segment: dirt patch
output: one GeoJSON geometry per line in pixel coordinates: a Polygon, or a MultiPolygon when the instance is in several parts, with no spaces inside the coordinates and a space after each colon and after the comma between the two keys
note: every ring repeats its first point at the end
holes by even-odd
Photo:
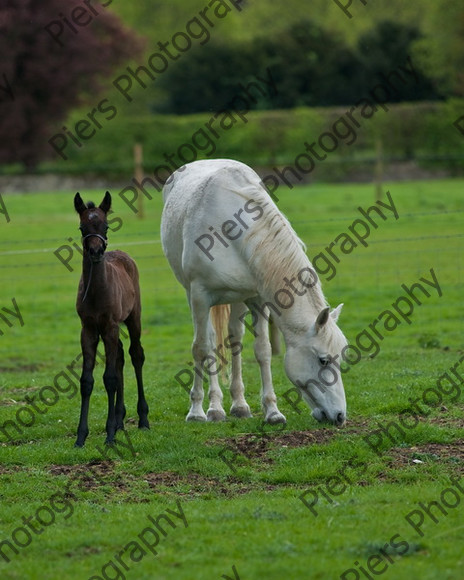
{"type": "Polygon", "coordinates": [[[453,471],[464,474],[464,439],[460,439],[449,444],[441,443],[429,443],[408,448],[402,447],[396,447],[389,450],[386,454],[393,457],[388,463],[389,468],[403,468],[407,466],[418,466],[436,463],[446,463],[453,471]]]}
{"type": "Polygon", "coordinates": [[[157,491],[164,492],[165,488],[169,488],[176,492],[176,495],[203,495],[210,492],[228,497],[245,494],[257,489],[261,489],[271,490],[279,487],[268,484],[264,485],[260,484],[245,483],[234,477],[228,477],[224,480],[217,478],[210,478],[194,473],[183,475],[168,471],[159,473],[147,473],[144,477],[150,488],[157,491]]]}
{"type": "MultiPolygon", "coordinates": [[[[241,434],[234,437],[221,440],[225,447],[233,451],[250,459],[258,459],[266,463],[273,463],[273,459],[269,457],[268,452],[279,447],[290,448],[302,447],[317,444],[327,444],[339,431],[332,429],[323,429],[307,431],[293,431],[283,432],[276,434],[270,432],[241,434]]],[[[213,444],[217,444],[216,440],[213,444]]]]}
{"type": "Polygon", "coordinates": [[[112,468],[113,463],[109,461],[93,461],[85,464],[65,465],[51,465],[48,469],[51,474],[56,476],[61,475],[70,476],[81,475],[91,471],[97,473],[101,476],[114,472],[112,468]]]}
{"type": "Polygon", "coordinates": [[[19,465],[14,465],[6,466],[0,465],[0,475],[4,475],[27,471],[25,470],[29,469],[19,465]]]}
{"type": "MultiPolygon", "coordinates": [[[[10,388],[5,392],[6,398],[1,400],[0,401],[0,405],[2,406],[25,405],[30,404],[26,401],[22,400],[26,395],[30,395],[32,391],[33,392],[39,390],[40,387],[36,386],[32,387],[26,387],[10,388]]],[[[0,367],[0,373],[2,370],[0,367]]]]}
{"type": "Polygon", "coordinates": [[[85,464],[67,465],[51,465],[48,469],[51,474],[56,476],[63,475],[71,479],[75,482],[75,486],[82,491],[90,491],[104,485],[108,485],[121,491],[128,491],[130,488],[130,479],[134,478],[129,475],[115,477],[114,468],[114,464],[109,461],[93,461],[85,464]]]}
{"type": "Polygon", "coordinates": [[[325,444],[331,441],[339,432],[338,430],[321,428],[320,429],[309,431],[298,431],[283,433],[272,438],[271,440],[273,445],[285,447],[298,447],[317,444],[325,444]]]}
{"type": "MultiPolygon", "coordinates": [[[[115,474],[113,469],[114,465],[111,461],[96,461],[81,465],[52,465],[48,469],[51,474],[56,476],[63,475],[73,480],[72,490],[91,491],[103,485],[108,486],[126,495],[127,501],[149,502],[148,498],[138,497],[139,492],[132,493],[135,481],[144,481],[150,490],[165,494],[169,490],[178,495],[193,496],[200,496],[208,493],[212,493],[230,497],[247,493],[256,489],[263,489],[263,484],[258,483],[254,484],[245,483],[234,477],[228,477],[224,479],[206,477],[195,473],[183,475],[174,472],[166,471],[157,473],[153,472],[146,473],[141,477],[115,474]]],[[[265,485],[264,489],[275,489],[273,485],[265,485]]]]}
{"type": "Polygon", "coordinates": [[[10,366],[0,367],[0,372],[9,373],[31,372],[35,372],[40,369],[40,365],[36,363],[29,364],[15,364],[15,366],[10,366]]]}

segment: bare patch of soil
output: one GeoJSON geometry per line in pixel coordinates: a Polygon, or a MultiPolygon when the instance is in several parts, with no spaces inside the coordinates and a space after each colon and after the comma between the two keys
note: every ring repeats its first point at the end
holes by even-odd
{"type": "Polygon", "coordinates": [[[268,456],[269,451],[278,447],[291,448],[302,447],[317,444],[326,444],[338,433],[335,429],[321,429],[306,431],[291,431],[281,432],[277,434],[271,433],[251,433],[238,435],[234,437],[221,440],[227,448],[250,459],[255,458],[268,463],[272,463],[273,459],[268,456]]]}
{"type": "MultiPolygon", "coordinates": [[[[202,495],[206,493],[211,492],[229,497],[248,493],[257,489],[264,489],[262,484],[255,484],[245,483],[234,477],[229,477],[225,480],[205,477],[199,474],[192,473],[188,475],[182,475],[172,472],[163,472],[159,473],[147,473],[144,478],[152,490],[163,492],[165,487],[174,489],[177,495],[202,495]]],[[[277,487],[269,484],[264,487],[268,491],[277,487]]]]}
{"type": "Polygon", "coordinates": [[[396,447],[389,450],[387,454],[394,457],[388,464],[390,468],[402,468],[408,466],[415,465],[419,466],[438,462],[447,464],[454,471],[464,474],[464,439],[460,439],[449,444],[441,443],[429,443],[408,448],[402,447],[396,447]]]}
{"type": "Polygon", "coordinates": [[[73,480],[78,488],[82,491],[89,491],[97,488],[103,485],[108,485],[121,491],[128,491],[130,488],[130,479],[134,478],[130,475],[125,475],[124,478],[119,477],[115,478],[114,469],[114,464],[110,461],[93,461],[86,464],[66,465],[50,465],[49,472],[54,476],[64,475],[73,480]]]}
{"type": "Polygon", "coordinates": [[[0,372],[10,373],[31,372],[35,372],[39,370],[40,366],[41,365],[34,363],[30,363],[32,364],[18,364],[13,367],[13,366],[0,367],[0,372]]]}
{"type": "MultiPolygon", "coordinates": [[[[263,485],[245,483],[234,477],[229,477],[224,480],[204,476],[194,473],[183,475],[173,472],[166,471],[158,473],[150,472],[145,474],[140,479],[146,483],[150,490],[166,494],[167,488],[178,495],[190,496],[195,495],[203,495],[210,492],[230,497],[247,493],[256,489],[263,489],[263,485]]],[[[55,476],[64,475],[75,481],[73,489],[77,488],[83,491],[90,491],[104,485],[110,486],[119,491],[125,493],[130,492],[136,477],[131,474],[116,478],[113,468],[114,464],[109,461],[96,461],[81,465],[53,465],[49,467],[49,472],[55,476]]],[[[135,498],[132,494],[129,501],[150,501],[146,498],[135,498]]],[[[264,489],[274,489],[274,486],[268,485],[264,489]]]]}

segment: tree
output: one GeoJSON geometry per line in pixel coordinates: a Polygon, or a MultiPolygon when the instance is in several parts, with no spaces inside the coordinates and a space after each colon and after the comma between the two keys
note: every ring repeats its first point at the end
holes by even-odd
{"type": "Polygon", "coordinates": [[[433,79],[443,94],[460,97],[464,97],[464,4],[455,0],[442,0],[438,2],[434,2],[425,13],[424,29],[426,36],[416,41],[413,48],[413,58],[417,59],[428,76],[433,79]]]}
{"type": "Polygon", "coordinates": [[[256,54],[261,67],[271,66],[278,89],[278,95],[274,101],[276,107],[283,108],[302,106],[329,106],[351,103],[359,93],[358,77],[359,63],[356,54],[338,37],[314,22],[306,20],[292,25],[278,34],[257,38],[254,42],[252,52],[256,54]]]}
{"type": "Polygon", "coordinates": [[[358,41],[358,51],[364,76],[365,90],[368,90],[380,81],[382,75],[387,75],[405,63],[407,59],[411,56],[417,78],[413,83],[407,83],[402,87],[398,82],[396,86],[397,92],[389,96],[392,102],[427,100],[436,100],[439,95],[432,82],[419,67],[419,62],[414,58],[413,51],[414,43],[423,36],[415,26],[410,26],[391,21],[381,21],[373,29],[363,34],[358,41]]]}
{"type": "Polygon", "coordinates": [[[50,149],[47,145],[47,141],[64,120],[71,109],[89,103],[95,105],[96,94],[104,88],[110,88],[110,83],[105,80],[117,66],[141,53],[142,43],[135,33],[124,26],[118,17],[111,13],[107,7],[112,1],[100,4],[73,0],[64,4],[59,0],[3,0],[0,7],[0,162],[7,163],[22,162],[29,171],[34,168],[40,160],[48,156],[50,149]]]}
{"type": "MultiPolygon", "coordinates": [[[[239,90],[238,85],[246,82],[248,77],[255,68],[253,64],[253,57],[247,44],[241,46],[237,44],[211,40],[207,45],[195,47],[170,69],[159,81],[159,87],[163,88],[167,96],[166,103],[161,105],[159,99],[154,109],[162,109],[179,114],[186,114],[205,111],[219,111],[227,108],[229,102],[239,90]]],[[[260,69],[257,69],[259,75],[260,69]]]]}
{"type": "Polygon", "coordinates": [[[266,76],[266,70],[270,68],[278,89],[278,94],[269,99],[262,98],[252,107],[256,109],[287,108],[302,106],[335,105],[349,103],[361,93],[357,80],[357,72],[360,68],[356,55],[344,43],[314,23],[306,21],[291,26],[272,36],[261,36],[247,42],[227,41],[212,41],[206,46],[193,49],[162,78],[159,84],[168,95],[167,110],[181,114],[209,110],[219,110],[227,104],[238,90],[238,84],[245,85],[259,75],[266,76]]]}

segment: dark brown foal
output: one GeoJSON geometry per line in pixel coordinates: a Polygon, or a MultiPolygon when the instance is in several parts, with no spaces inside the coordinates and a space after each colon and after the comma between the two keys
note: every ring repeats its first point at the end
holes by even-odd
{"type": "Polygon", "coordinates": [[[75,446],[82,447],[88,434],[88,414],[90,397],[94,384],[93,373],[98,343],[101,336],[105,349],[106,363],[103,378],[108,397],[108,415],[106,425],[107,436],[106,443],[113,444],[116,431],[124,428],[123,422],[126,412],[124,404],[123,381],[124,354],[122,343],[119,337],[119,325],[122,321],[126,324],[130,338],[130,347],[129,351],[137,380],[139,428],[149,428],[147,403],[145,399],[142,378],[142,368],[144,361],[144,352],[140,341],[141,331],[141,305],[138,270],[134,261],[125,252],[117,251],[105,252],[107,245],[107,214],[111,206],[111,195],[107,191],[102,202],[98,208],[90,201],[86,206],[78,192],[74,199],[75,210],[79,213],[83,247],[83,270],[79,285],[76,307],[82,323],[81,340],[83,367],[80,381],[81,395],[81,410],[75,446]]]}

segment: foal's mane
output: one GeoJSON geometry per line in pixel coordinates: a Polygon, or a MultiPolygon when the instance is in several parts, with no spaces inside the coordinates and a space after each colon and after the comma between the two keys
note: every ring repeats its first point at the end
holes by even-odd
{"type": "MultiPolygon", "coordinates": [[[[255,200],[264,209],[264,214],[257,220],[255,225],[247,234],[247,241],[255,244],[254,249],[249,258],[249,262],[255,274],[266,289],[276,291],[282,288],[287,288],[284,278],[292,279],[304,268],[310,268],[315,271],[306,253],[306,246],[298,236],[288,220],[271,200],[261,184],[253,192],[249,198],[255,200]]],[[[328,306],[318,281],[307,293],[310,300],[317,309],[322,309],[328,306]]],[[[308,280],[307,272],[303,279],[308,280]]],[[[299,282],[294,283],[299,287],[299,282]]]]}

